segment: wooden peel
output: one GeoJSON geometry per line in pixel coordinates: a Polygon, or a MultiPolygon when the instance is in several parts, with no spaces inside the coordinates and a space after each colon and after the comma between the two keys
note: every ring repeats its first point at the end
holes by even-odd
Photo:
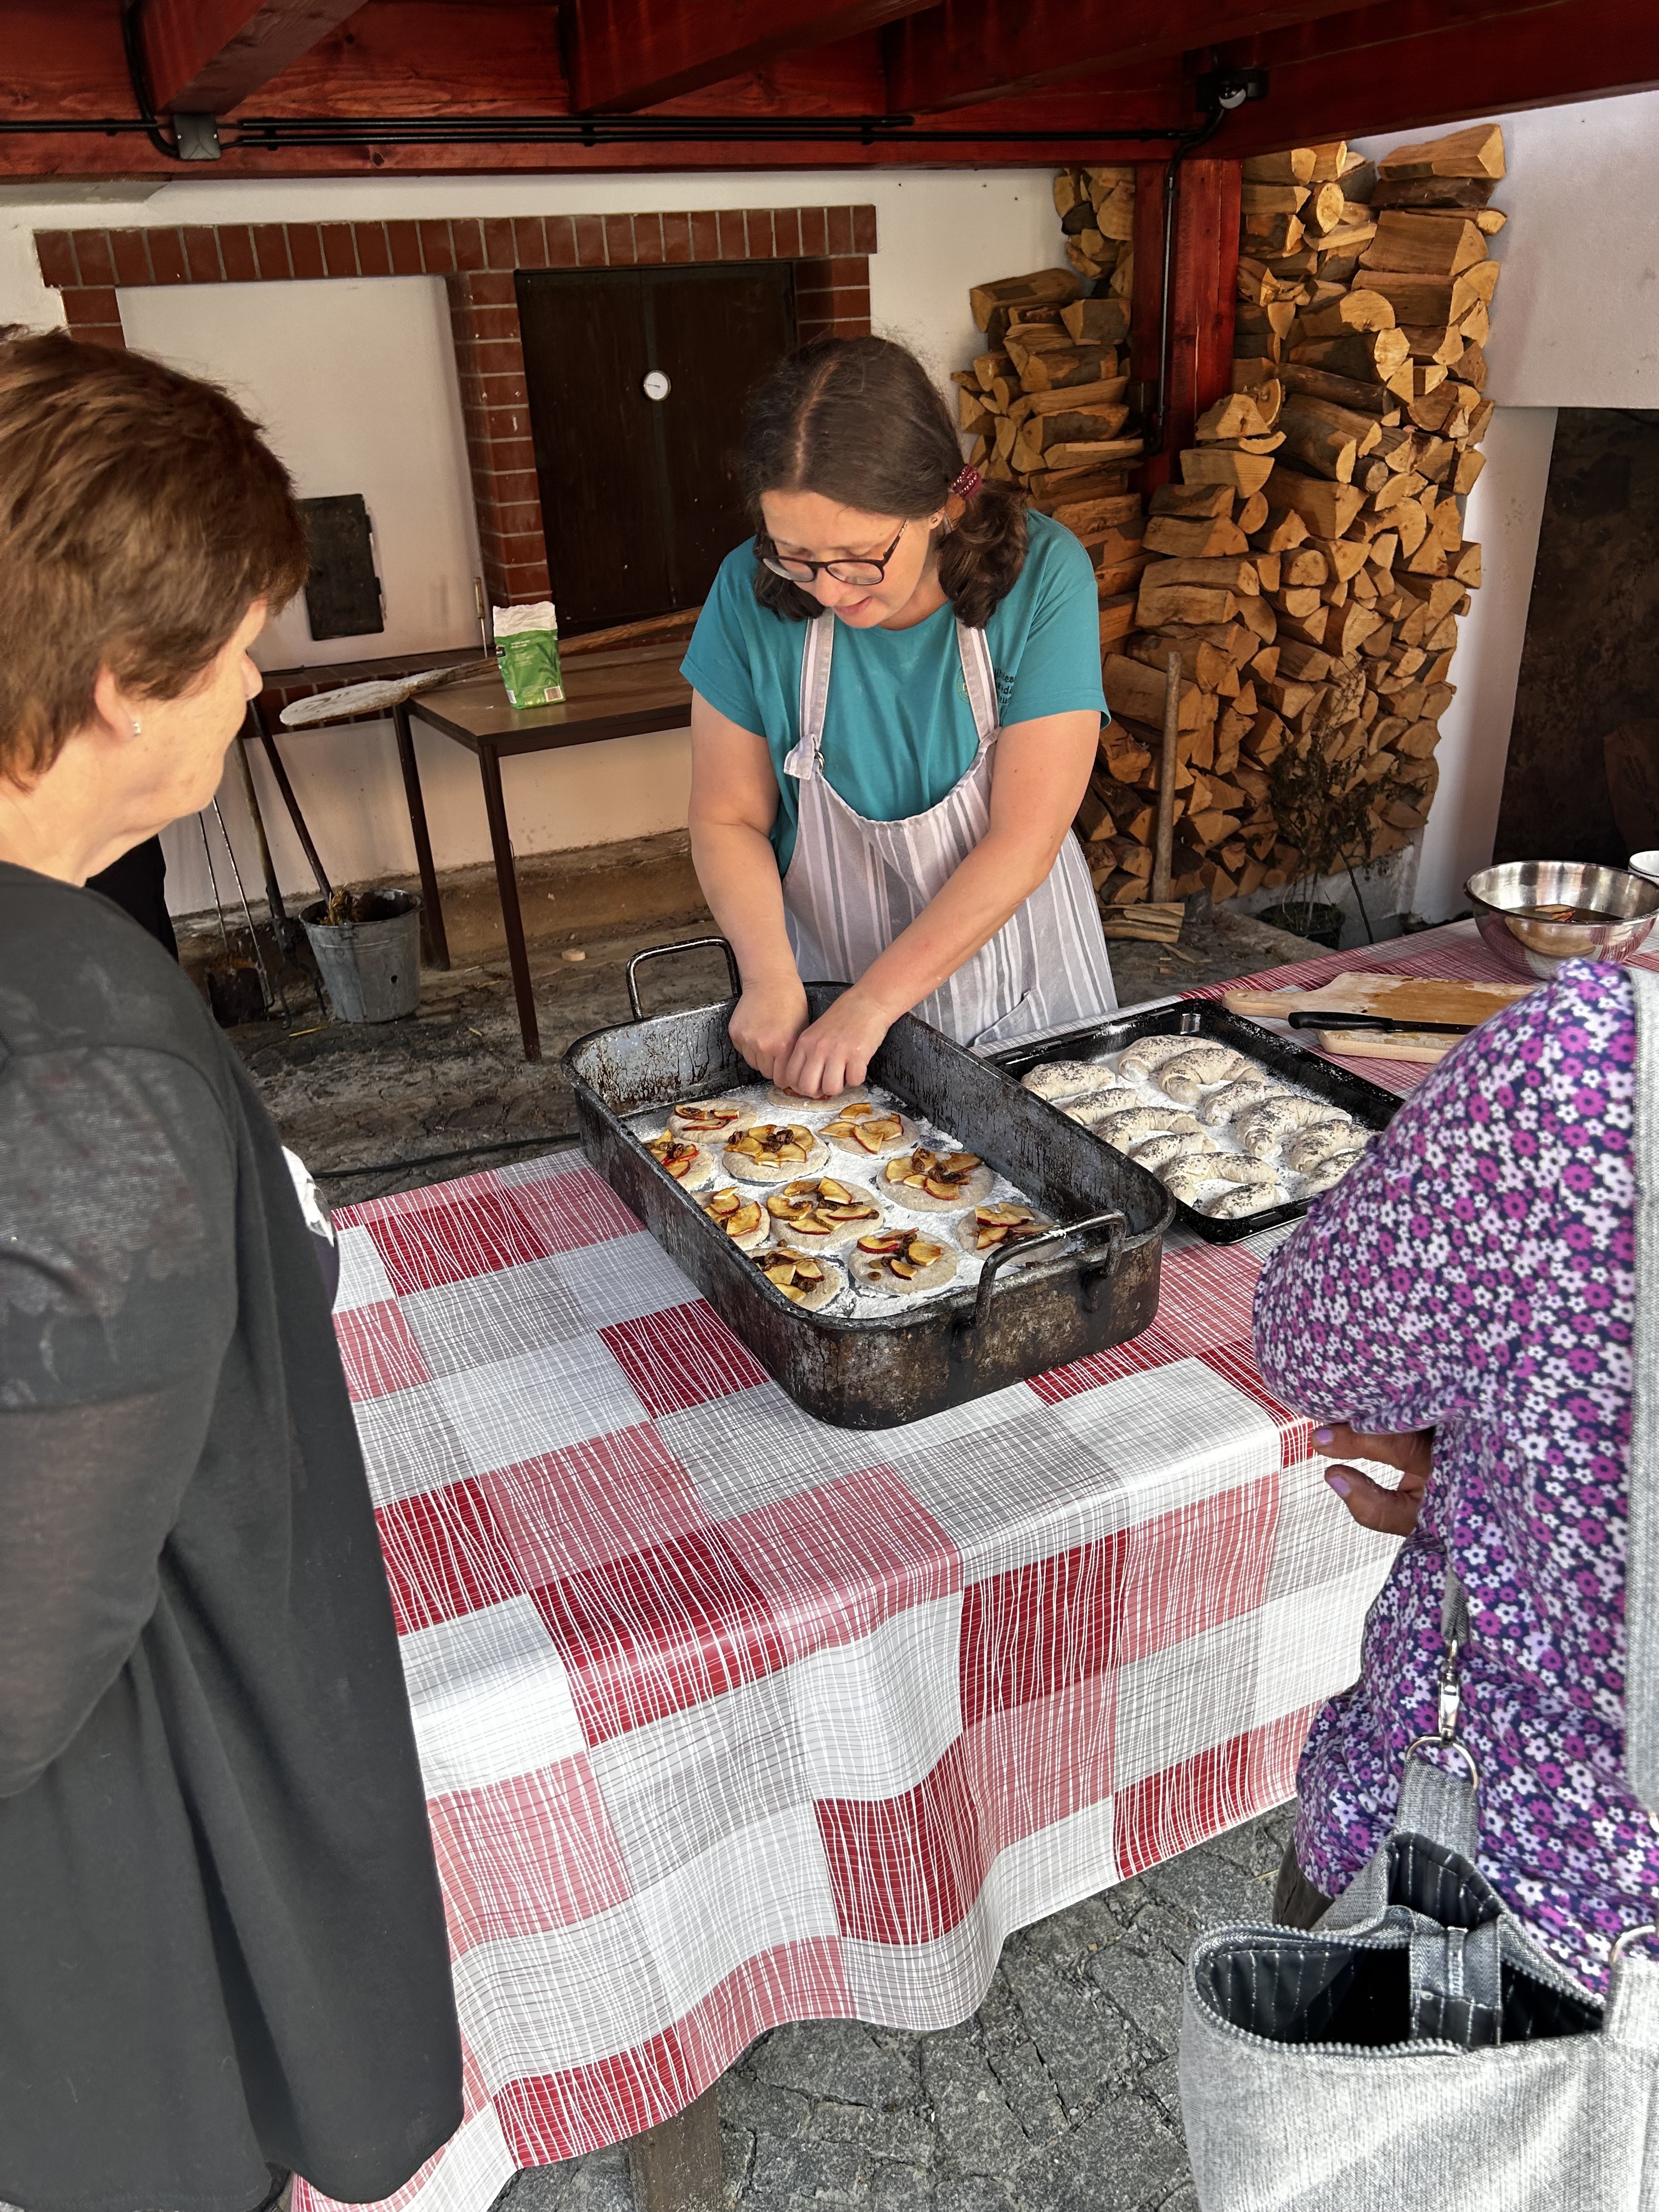
{"type": "MultiPolygon", "coordinates": [[[[1312,991],[1276,992],[1242,989],[1225,992],[1222,1000],[1228,1011],[1248,1018],[1286,1019],[1292,1013],[1371,1013],[1399,1021],[1460,1024],[1471,1029],[1538,987],[1348,971],[1312,991]]],[[[1454,1037],[1420,1037],[1411,1052],[1401,1048],[1411,1040],[1401,1034],[1373,1036],[1335,1031],[1320,1034],[1328,1048],[1354,1057],[1438,1058],[1458,1041],[1454,1037]]]]}

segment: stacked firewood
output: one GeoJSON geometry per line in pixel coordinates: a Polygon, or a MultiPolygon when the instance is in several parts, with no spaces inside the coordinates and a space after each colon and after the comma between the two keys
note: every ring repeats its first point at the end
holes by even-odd
{"type": "MultiPolygon", "coordinates": [[[[1234,389],[1203,416],[1174,480],[1152,495],[1131,621],[1103,659],[1103,684],[1114,716],[1079,824],[1104,907],[1128,908],[1148,898],[1168,656],[1181,656],[1172,896],[1222,898],[1289,884],[1309,872],[1307,854],[1286,837],[1275,807],[1276,761],[1322,756],[1319,787],[1335,802],[1370,791],[1345,817],[1359,824],[1350,865],[1400,849],[1425,823],[1436,787],[1438,723],[1455,691],[1449,679],[1460,616],[1480,580],[1480,547],[1464,539],[1462,504],[1484,462],[1477,447],[1492,414],[1482,345],[1498,271],[1488,243],[1505,219],[1486,204],[1504,168],[1500,131],[1482,125],[1367,163],[1340,144],[1304,148],[1244,163],[1234,389]]],[[[1103,644],[1122,605],[1103,577],[1103,644]]]]}
{"type": "Polygon", "coordinates": [[[1134,615],[1134,588],[1142,562],[1143,501],[1128,485],[1145,447],[1126,399],[1135,173],[1128,166],[1061,169],[1054,187],[1071,269],[1053,268],[973,288],[969,306],[988,348],[953,379],[958,388],[960,427],[973,441],[969,459],[988,477],[1023,486],[1031,505],[1073,528],[1092,554],[1102,599],[1102,647],[1126,635],[1134,615]]]}

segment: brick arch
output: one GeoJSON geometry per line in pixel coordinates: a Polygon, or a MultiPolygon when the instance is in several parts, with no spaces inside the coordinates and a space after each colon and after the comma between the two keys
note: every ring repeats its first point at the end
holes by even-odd
{"type": "Polygon", "coordinates": [[[867,205],[588,216],[557,216],[36,231],[33,243],[44,282],[62,294],[69,327],[78,338],[125,347],[118,289],[159,285],[414,276],[441,276],[446,283],[486,590],[495,605],[544,599],[550,590],[527,405],[522,339],[514,276],[518,270],[624,267],[782,258],[796,263],[799,337],[869,331],[869,256],[877,250],[876,209],[867,205]]]}

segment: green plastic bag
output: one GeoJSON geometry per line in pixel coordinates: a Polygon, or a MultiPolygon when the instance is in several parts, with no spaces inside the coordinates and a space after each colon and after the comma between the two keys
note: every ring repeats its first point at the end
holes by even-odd
{"type": "Polygon", "coordinates": [[[509,701],[516,709],[562,702],[564,697],[555,608],[550,601],[494,610],[494,626],[498,663],[509,701]]]}

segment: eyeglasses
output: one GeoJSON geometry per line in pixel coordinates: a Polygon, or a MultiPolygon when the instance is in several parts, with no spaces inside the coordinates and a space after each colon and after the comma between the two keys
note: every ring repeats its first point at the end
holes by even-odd
{"type": "Polygon", "coordinates": [[[908,519],[880,558],[839,559],[828,561],[792,560],[779,554],[765,533],[757,532],[755,542],[757,556],[770,571],[793,582],[810,586],[821,571],[836,581],[849,585],[874,585],[883,580],[886,570],[908,525],[908,519]]]}

